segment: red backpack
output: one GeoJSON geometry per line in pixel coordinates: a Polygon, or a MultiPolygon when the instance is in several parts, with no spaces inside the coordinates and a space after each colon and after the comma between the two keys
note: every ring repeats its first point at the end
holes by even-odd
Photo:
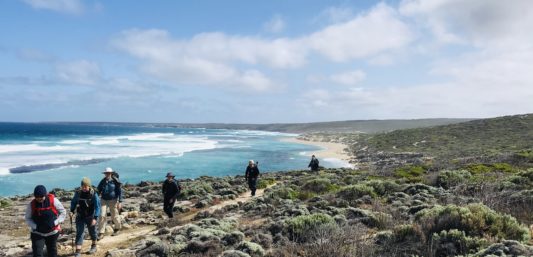
{"type": "MultiPolygon", "coordinates": [[[[43,207],[36,207],[36,202],[35,198],[31,203],[32,217],[39,216],[41,216],[41,212],[48,211],[52,211],[57,218],[59,212],[58,211],[55,207],[54,202],[56,197],[52,194],[48,194],[46,198],[43,202],[43,207]],[[45,203],[48,202],[48,204],[45,203]]],[[[53,230],[60,230],[60,226],[58,225],[53,228],[53,230]]]]}

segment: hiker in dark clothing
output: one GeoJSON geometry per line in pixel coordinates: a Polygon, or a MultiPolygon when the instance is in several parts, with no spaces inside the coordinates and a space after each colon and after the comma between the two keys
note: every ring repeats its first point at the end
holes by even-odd
{"type": "Polygon", "coordinates": [[[163,182],[162,190],[164,197],[164,211],[168,216],[169,218],[173,218],[173,208],[176,200],[179,194],[180,194],[181,188],[178,182],[174,179],[175,177],[172,172],[168,172],[166,176],[167,179],[163,182]]]}
{"type": "Polygon", "coordinates": [[[311,171],[318,171],[319,169],[319,162],[317,158],[316,159],[315,155],[312,155],[312,158],[308,166],[310,169],[311,167],[311,171]]]}
{"type": "Polygon", "coordinates": [[[259,176],[259,170],[254,161],[252,160],[250,160],[245,173],[245,177],[248,183],[248,185],[251,191],[251,195],[254,196],[255,196],[256,189],[257,185],[257,181],[259,176]]]}
{"type": "Polygon", "coordinates": [[[81,249],[84,237],[85,226],[87,226],[92,243],[89,254],[94,254],[97,250],[96,243],[98,239],[97,232],[97,222],[100,215],[100,208],[101,208],[99,196],[92,187],[90,179],[86,177],[84,177],[81,182],[81,187],[77,189],[71,202],[70,210],[72,215],[76,210],[76,252],[75,257],[81,257],[81,249]]]}
{"type": "Polygon", "coordinates": [[[104,238],[107,221],[107,212],[109,208],[111,215],[111,220],[113,221],[114,225],[113,235],[117,235],[121,228],[121,222],[119,216],[119,211],[121,207],[122,199],[122,195],[121,184],[119,180],[113,176],[114,172],[112,168],[107,167],[104,172],[105,176],[100,182],[98,186],[98,193],[101,198],[101,214],[98,226],[99,230],[99,239],[104,238]]]}
{"type": "Polygon", "coordinates": [[[31,236],[33,255],[35,257],[42,257],[45,244],[46,246],[48,257],[57,257],[57,240],[61,229],[59,224],[63,222],[66,215],[66,211],[60,201],[51,194],[47,194],[46,188],[42,185],[37,185],[34,190],[34,198],[27,206],[25,213],[25,220],[31,230],[31,236]]]}

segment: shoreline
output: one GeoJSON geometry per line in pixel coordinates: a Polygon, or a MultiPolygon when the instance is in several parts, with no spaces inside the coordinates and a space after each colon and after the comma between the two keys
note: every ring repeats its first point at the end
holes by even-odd
{"type": "Polygon", "coordinates": [[[280,140],[284,142],[302,144],[315,146],[323,148],[309,153],[309,157],[314,154],[319,160],[325,160],[331,162],[338,162],[342,164],[342,167],[354,168],[354,165],[350,163],[351,159],[347,152],[343,150],[348,147],[347,145],[340,143],[327,142],[317,141],[310,141],[299,139],[296,137],[287,137],[280,140]]]}

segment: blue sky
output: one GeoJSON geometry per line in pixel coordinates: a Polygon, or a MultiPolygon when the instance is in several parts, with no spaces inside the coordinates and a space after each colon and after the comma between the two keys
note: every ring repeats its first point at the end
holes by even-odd
{"type": "Polygon", "coordinates": [[[533,112],[533,1],[525,0],[504,1],[490,0],[311,1],[307,0],[275,1],[100,1],[64,0],[10,0],[0,2],[0,121],[113,121],[136,122],[212,122],[245,123],[298,122],[367,119],[453,117],[486,117],[533,112]]]}

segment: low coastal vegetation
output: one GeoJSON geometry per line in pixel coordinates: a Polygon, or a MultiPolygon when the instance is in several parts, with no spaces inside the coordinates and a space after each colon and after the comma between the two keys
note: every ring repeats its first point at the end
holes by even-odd
{"type": "MultiPolygon", "coordinates": [[[[157,227],[154,231],[107,250],[103,256],[143,256],[302,257],[425,256],[434,257],[457,256],[533,256],[532,236],[533,212],[533,161],[531,152],[533,115],[522,115],[485,121],[481,120],[420,130],[416,129],[377,135],[362,135],[330,134],[323,140],[357,140],[348,144],[358,168],[323,169],[317,172],[301,170],[266,173],[261,176],[257,187],[262,189],[255,197],[243,197],[249,194],[243,177],[205,177],[180,181],[184,189],[175,210],[178,214],[175,220],[163,220],[161,184],[156,182],[144,182],[134,185],[125,185],[126,199],[122,220],[132,230],[149,226],[157,227]],[[501,140],[487,138],[501,135],[501,140]],[[510,126],[506,131],[502,136],[505,126],[510,126]]],[[[30,200],[30,196],[0,200],[2,208],[7,211],[30,200]]],[[[56,189],[56,195],[65,203],[72,197],[72,192],[56,189]]],[[[26,252],[13,250],[17,245],[10,247],[0,245],[0,252],[15,252],[14,256],[23,256],[26,252]]],[[[9,220],[2,222],[3,229],[17,229],[8,226],[9,220]]],[[[63,249],[68,249],[68,239],[62,239],[63,249]]],[[[306,137],[320,137],[315,133],[306,137]]]]}

